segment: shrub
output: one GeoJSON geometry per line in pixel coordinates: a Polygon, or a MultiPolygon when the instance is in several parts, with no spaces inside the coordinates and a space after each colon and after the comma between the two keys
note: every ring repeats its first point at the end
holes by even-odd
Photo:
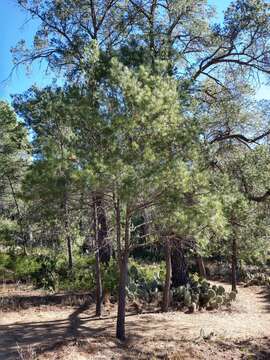
{"type": "Polygon", "coordinates": [[[0,269],[7,268],[5,269],[9,269],[10,268],[11,258],[10,254],[4,253],[0,253],[0,269]]]}
{"type": "Polygon", "coordinates": [[[39,255],[34,259],[33,260],[35,265],[31,270],[31,267],[27,269],[29,272],[34,283],[37,287],[41,287],[48,290],[55,291],[58,286],[58,274],[56,270],[56,266],[57,262],[56,258],[53,258],[47,255],[39,255]]]}
{"type": "Polygon", "coordinates": [[[93,256],[76,254],[74,257],[74,263],[73,267],[72,272],[69,270],[67,261],[65,257],[58,257],[56,270],[58,275],[59,282],[57,287],[61,290],[72,291],[89,291],[93,289],[95,285],[94,266],[94,261],[95,261],[93,256]]]}
{"type": "Polygon", "coordinates": [[[0,277],[6,281],[11,281],[12,283],[15,279],[15,276],[14,271],[11,266],[12,262],[12,260],[10,254],[4,253],[0,253],[0,277]]]}
{"type": "Polygon", "coordinates": [[[22,254],[1,254],[0,259],[0,268],[11,270],[14,272],[14,280],[26,281],[30,281],[37,287],[53,291],[58,290],[67,290],[71,291],[86,290],[92,289],[94,286],[94,272],[92,268],[94,263],[93,257],[87,256],[76,257],[74,263],[74,267],[72,272],[69,271],[67,261],[63,255],[55,256],[51,254],[35,254],[26,256],[22,254]]]}
{"type": "Polygon", "coordinates": [[[107,292],[113,295],[115,295],[117,291],[119,275],[117,262],[115,259],[111,259],[108,265],[103,265],[102,268],[102,274],[103,288],[104,292],[107,292]]]}

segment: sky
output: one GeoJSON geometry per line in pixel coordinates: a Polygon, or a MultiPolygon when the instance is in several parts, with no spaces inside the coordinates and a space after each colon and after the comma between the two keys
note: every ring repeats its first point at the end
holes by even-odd
{"type": "MultiPolygon", "coordinates": [[[[27,76],[25,69],[22,67],[17,70],[9,78],[13,65],[10,50],[13,47],[22,39],[26,40],[27,44],[30,45],[38,26],[38,22],[33,20],[29,21],[28,15],[18,8],[16,4],[16,0],[0,0],[0,82],[0,99],[11,101],[10,94],[21,93],[28,89],[31,85],[35,84],[41,87],[51,82],[51,77],[45,74],[44,67],[37,64],[33,67],[31,74],[27,76]]],[[[217,20],[222,19],[223,12],[229,4],[231,0],[208,0],[210,4],[216,6],[217,10],[217,20]]],[[[256,98],[266,98],[270,99],[270,87],[262,86],[257,92],[256,98]]]]}
{"type": "Polygon", "coordinates": [[[26,21],[30,18],[16,5],[16,0],[0,0],[0,99],[10,100],[10,94],[20,93],[26,90],[34,83],[38,84],[40,86],[46,85],[50,80],[43,72],[39,65],[36,64],[31,75],[27,76],[24,68],[22,67],[16,70],[10,78],[9,77],[13,67],[12,56],[10,49],[15,46],[22,38],[30,45],[39,24],[35,21],[26,21]]]}

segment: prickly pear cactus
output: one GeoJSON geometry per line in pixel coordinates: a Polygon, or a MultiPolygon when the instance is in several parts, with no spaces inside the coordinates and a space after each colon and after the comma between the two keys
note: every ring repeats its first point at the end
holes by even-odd
{"type": "Polygon", "coordinates": [[[209,299],[212,299],[216,297],[216,293],[213,289],[209,289],[208,291],[208,295],[209,299]]]}
{"type": "Polygon", "coordinates": [[[225,288],[224,287],[220,285],[219,287],[218,285],[217,292],[216,290],[217,295],[221,295],[221,296],[225,294],[225,288]]]}
{"type": "Polygon", "coordinates": [[[221,295],[217,295],[215,300],[216,302],[219,306],[223,304],[223,297],[221,295]]]}
{"type": "Polygon", "coordinates": [[[188,290],[185,292],[184,299],[184,305],[189,307],[190,305],[191,307],[192,301],[191,294],[188,290]]]}
{"type": "Polygon", "coordinates": [[[174,304],[177,304],[178,308],[188,307],[191,313],[191,308],[195,307],[199,309],[205,308],[208,310],[219,309],[223,306],[229,307],[236,297],[236,293],[226,293],[224,287],[220,285],[212,285],[204,279],[197,281],[192,280],[189,284],[185,286],[181,286],[173,290],[173,296],[174,304]]]}
{"type": "Polygon", "coordinates": [[[195,293],[193,293],[192,296],[192,302],[196,304],[197,306],[199,303],[199,294],[195,293]]]}
{"type": "Polygon", "coordinates": [[[201,283],[201,288],[203,291],[207,291],[209,289],[210,285],[210,283],[205,280],[204,279],[201,283]]]}
{"type": "Polygon", "coordinates": [[[236,293],[237,292],[233,291],[229,293],[229,297],[230,301],[235,301],[236,299],[236,293]]]}
{"type": "Polygon", "coordinates": [[[209,310],[214,310],[219,308],[219,305],[217,301],[215,300],[211,300],[208,307],[209,310]]]}

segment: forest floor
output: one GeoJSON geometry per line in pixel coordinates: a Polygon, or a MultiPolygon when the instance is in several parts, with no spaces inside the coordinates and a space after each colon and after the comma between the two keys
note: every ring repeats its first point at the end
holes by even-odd
{"type": "Polygon", "coordinates": [[[99,319],[94,316],[94,305],[68,306],[68,300],[60,295],[52,302],[53,297],[47,297],[41,292],[30,290],[23,291],[3,286],[0,290],[0,306],[8,299],[13,299],[15,305],[21,304],[19,310],[0,311],[0,360],[20,359],[25,360],[85,360],[93,359],[97,360],[108,359],[169,359],[173,360],[214,359],[270,359],[270,293],[266,288],[260,287],[239,288],[237,299],[230,310],[218,311],[206,311],[189,314],[181,312],[170,312],[166,314],[150,312],[139,314],[132,314],[131,308],[127,315],[126,323],[128,339],[124,344],[115,340],[115,321],[116,309],[113,305],[107,306],[103,317],[99,319]]]}

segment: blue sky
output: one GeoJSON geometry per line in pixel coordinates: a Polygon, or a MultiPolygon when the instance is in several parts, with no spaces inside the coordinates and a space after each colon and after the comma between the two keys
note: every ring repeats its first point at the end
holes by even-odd
{"type": "MultiPolygon", "coordinates": [[[[4,99],[10,101],[10,94],[20,93],[28,89],[34,83],[42,87],[51,81],[50,77],[44,73],[44,68],[37,64],[34,67],[30,75],[26,75],[24,67],[15,71],[9,80],[3,81],[8,78],[12,68],[12,57],[10,51],[11,47],[15,46],[20,39],[25,39],[30,45],[38,25],[37,21],[27,21],[28,19],[27,15],[18,8],[15,0],[0,0],[0,50],[1,54],[0,59],[0,99],[4,99]]],[[[209,4],[216,6],[218,17],[222,18],[222,13],[226,8],[230,2],[230,0],[209,0],[209,4]]],[[[269,87],[263,86],[257,92],[257,98],[270,98],[270,92],[269,87]]]]}
{"type": "Polygon", "coordinates": [[[5,81],[8,78],[13,66],[11,52],[10,54],[10,49],[16,45],[18,41],[22,39],[26,40],[30,45],[38,25],[38,23],[32,20],[27,22],[28,16],[17,7],[15,0],[0,0],[0,54],[1,52],[0,61],[0,99],[4,99],[9,100],[9,94],[19,93],[29,88],[34,82],[41,86],[45,85],[50,79],[46,77],[38,64],[36,64],[31,75],[27,76],[24,68],[22,67],[14,72],[11,78],[5,81]]]}

